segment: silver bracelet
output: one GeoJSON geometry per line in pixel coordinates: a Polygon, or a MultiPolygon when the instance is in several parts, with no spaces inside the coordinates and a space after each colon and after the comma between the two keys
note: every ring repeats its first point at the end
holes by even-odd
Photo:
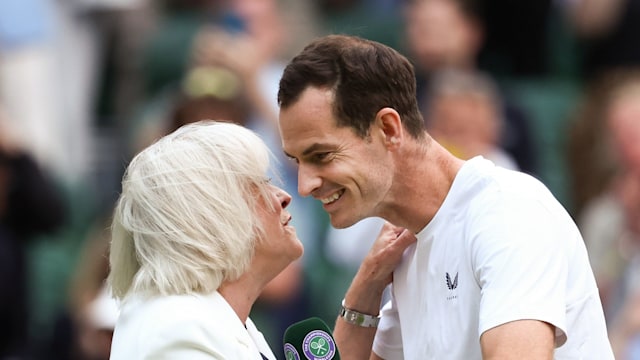
{"type": "Polygon", "coordinates": [[[350,324],[362,327],[377,327],[381,317],[362,313],[354,310],[348,309],[344,306],[344,298],[342,301],[342,306],[339,315],[344,321],[350,324]]]}

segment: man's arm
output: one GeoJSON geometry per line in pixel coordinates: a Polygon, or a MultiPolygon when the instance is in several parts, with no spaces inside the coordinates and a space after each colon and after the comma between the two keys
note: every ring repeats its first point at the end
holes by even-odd
{"type": "MultiPolygon", "coordinates": [[[[393,271],[400,262],[405,249],[416,241],[415,235],[407,230],[393,226],[389,223],[385,223],[379,235],[365,259],[364,259],[345,296],[345,307],[358,312],[375,316],[379,314],[382,295],[386,286],[392,282],[393,271]]],[[[363,327],[351,324],[339,317],[335,323],[334,336],[342,359],[382,359],[371,352],[376,327],[363,327]]]]}
{"type": "Polygon", "coordinates": [[[517,320],[495,327],[484,332],[481,336],[480,341],[482,352],[482,356],[484,360],[497,359],[505,360],[512,359],[524,360],[529,359],[553,359],[554,349],[554,334],[555,328],[550,324],[542,321],[534,320],[517,320]]]}

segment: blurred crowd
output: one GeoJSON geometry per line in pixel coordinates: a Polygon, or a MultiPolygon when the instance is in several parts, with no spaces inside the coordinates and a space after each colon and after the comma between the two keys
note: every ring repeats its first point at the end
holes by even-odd
{"type": "Polygon", "coordinates": [[[305,256],[270,283],[251,314],[275,350],[287,325],[313,315],[333,324],[342,296],[383,222],[370,218],[344,230],[333,229],[317,201],[298,196],[296,170],[280,149],[276,98],[279,78],[287,61],[315,36],[331,33],[347,33],[383,42],[409,57],[416,69],[419,100],[428,131],[454,154],[465,159],[481,155],[499,165],[532,174],[544,182],[570,211],[583,233],[602,298],[611,340],[618,359],[640,359],[640,45],[640,0],[259,0],[0,0],[0,324],[0,359],[108,359],[112,332],[119,310],[103,285],[108,272],[109,221],[126,163],[142,148],[184,124],[203,119],[231,120],[256,131],[270,146],[279,171],[272,175],[293,198],[290,209],[298,235],[305,245],[305,256]]]}

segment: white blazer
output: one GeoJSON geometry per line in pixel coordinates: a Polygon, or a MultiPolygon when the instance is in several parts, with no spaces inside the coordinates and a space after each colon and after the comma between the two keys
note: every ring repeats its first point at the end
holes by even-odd
{"type": "Polygon", "coordinates": [[[263,336],[256,328],[252,321],[248,318],[245,327],[226,300],[217,291],[206,295],[181,295],[163,296],[146,299],[127,297],[122,304],[114,332],[110,360],[165,359],[209,359],[262,360],[261,352],[268,360],[276,360],[275,356],[263,336]]]}

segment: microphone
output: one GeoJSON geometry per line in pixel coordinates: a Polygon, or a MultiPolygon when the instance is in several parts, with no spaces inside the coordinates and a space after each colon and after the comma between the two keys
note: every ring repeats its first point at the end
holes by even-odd
{"type": "Polygon", "coordinates": [[[317,317],[313,317],[290,325],[285,331],[283,340],[285,360],[298,360],[302,359],[315,360],[340,360],[340,356],[334,339],[329,328],[324,321],[317,317]]]}

